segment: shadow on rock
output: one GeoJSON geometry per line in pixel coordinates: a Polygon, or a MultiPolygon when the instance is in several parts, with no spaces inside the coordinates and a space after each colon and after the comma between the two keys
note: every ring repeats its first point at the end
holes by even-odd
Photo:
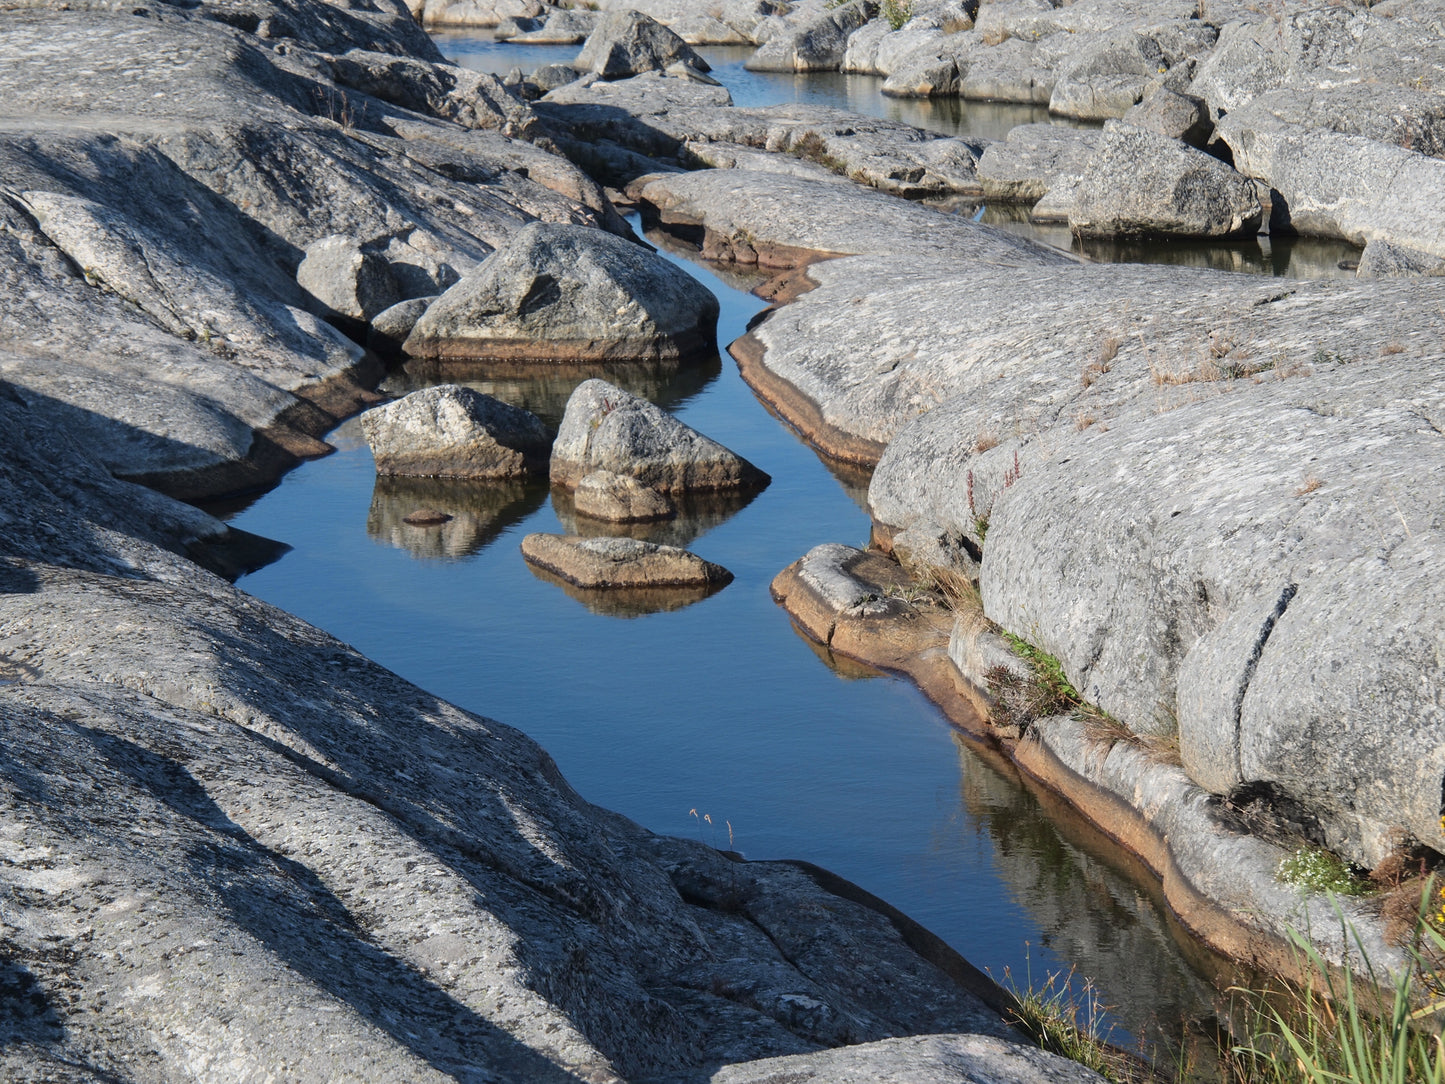
{"type": "Polygon", "coordinates": [[[583,588],[527,562],[528,569],[537,579],[556,586],[593,613],[608,617],[634,618],[656,613],[680,610],[701,601],[723,589],[723,584],[689,587],[583,588]]]}
{"type": "Polygon", "coordinates": [[[534,413],[553,429],[559,424],[571,393],[586,379],[602,378],[669,411],[675,411],[706,389],[721,374],[721,359],[715,349],[683,363],[665,362],[605,364],[529,364],[413,359],[390,377],[381,390],[396,396],[440,383],[459,384],[534,413]]]}
{"type": "Polygon", "coordinates": [[[652,543],[686,549],[698,538],[735,516],[756,498],[757,492],[721,491],[673,495],[678,514],[673,519],[622,523],[596,519],[576,512],[573,493],[563,487],[554,487],[551,492],[553,510],[566,533],[589,537],[624,537],[652,543]]]}
{"type": "Polygon", "coordinates": [[[367,535],[386,544],[409,550],[416,557],[427,559],[460,559],[479,553],[509,527],[519,523],[543,505],[548,491],[544,482],[498,481],[471,481],[448,479],[377,477],[367,520],[367,535]]]}

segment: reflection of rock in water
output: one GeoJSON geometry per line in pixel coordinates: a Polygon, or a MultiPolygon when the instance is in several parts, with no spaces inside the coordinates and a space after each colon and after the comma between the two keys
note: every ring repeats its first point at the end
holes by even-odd
{"type": "Polygon", "coordinates": [[[792,631],[836,676],[845,681],[865,680],[885,676],[883,672],[858,661],[843,656],[835,655],[828,646],[817,641],[793,623],[792,631]]]}
{"type": "MultiPolygon", "coordinates": [[[[1080,976],[1093,980],[1103,992],[1104,1002],[1125,1026],[1147,1041],[1178,1045],[1180,1020],[1213,1030],[1220,1001],[1215,987],[1183,963],[1181,952],[1199,957],[1205,951],[1166,914],[1151,875],[1096,831],[1082,823],[1061,803],[1046,814],[1033,794],[986,763],[959,735],[954,736],[959,749],[962,801],[967,813],[966,823],[984,825],[995,846],[993,865],[1016,901],[1028,911],[1045,931],[1044,939],[1058,957],[1075,962],[1080,976]],[[1134,865],[1137,877],[1122,871],[1134,865]]],[[[1226,963],[1199,959],[1209,973],[1228,974],[1226,963]]]]}
{"type": "Polygon", "coordinates": [[[633,618],[655,613],[679,610],[702,600],[722,589],[722,584],[697,587],[615,588],[590,589],[579,587],[555,575],[528,562],[528,570],[538,579],[558,587],[593,613],[610,617],[633,618]]]}
{"type": "Polygon", "coordinates": [[[546,482],[478,481],[377,477],[367,521],[367,532],[372,538],[405,549],[422,558],[461,558],[477,553],[507,528],[526,518],[544,503],[547,491],[546,482]],[[424,509],[434,509],[453,517],[439,524],[417,525],[404,523],[405,517],[424,509]]]}
{"type": "Polygon", "coordinates": [[[685,548],[708,531],[729,519],[745,507],[757,496],[756,492],[741,493],[729,491],[672,495],[678,514],[671,520],[625,523],[616,523],[593,519],[576,513],[572,493],[562,488],[554,488],[552,492],[553,509],[566,533],[589,537],[625,537],[656,544],[685,548]]]}
{"type": "Polygon", "coordinates": [[[381,387],[385,393],[397,396],[440,383],[457,383],[534,413],[554,429],[559,424],[573,390],[586,379],[601,378],[673,412],[706,388],[721,372],[721,359],[715,351],[686,363],[526,365],[412,359],[381,387]]]}

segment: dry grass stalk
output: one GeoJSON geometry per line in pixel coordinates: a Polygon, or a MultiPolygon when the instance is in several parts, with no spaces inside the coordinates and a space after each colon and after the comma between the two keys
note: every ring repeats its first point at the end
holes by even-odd
{"type": "Polygon", "coordinates": [[[1295,491],[1295,496],[1303,496],[1319,489],[1323,484],[1321,479],[1312,473],[1306,475],[1302,483],[1295,491]]]}

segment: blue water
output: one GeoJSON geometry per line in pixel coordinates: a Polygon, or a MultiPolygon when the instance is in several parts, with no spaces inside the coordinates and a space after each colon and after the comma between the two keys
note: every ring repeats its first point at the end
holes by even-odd
{"type": "MultiPolygon", "coordinates": [[[[1072,969],[1096,981],[1123,1038],[1177,1040],[1214,1017],[1214,988],[1189,961],[1217,964],[1184,937],[1158,908],[1152,881],[1066,813],[1046,812],[1006,765],[971,748],[910,683],[832,659],[798,633],[768,593],[779,570],[822,542],[866,543],[870,522],[860,506],[865,478],[837,479],[795,435],[761,407],[725,356],[697,373],[641,386],[686,422],[739,452],[774,477],[770,487],[742,507],[658,529],[735,573],[736,581],[715,595],[669,611],[611,614],[530,572],[518,549],[525,533],[562,531],[570,519],[544,487],[453,486],[432,490],[380,485],[354,419],[331,436],[338,452],[293,471],[274,489],[228,517],[234,525],[292,546],[285,558],[243,579],[243,588],[330,631],[431,692],[524,730],[549,750],[580,794],[662,833],[688,835],[759,858],[798,857],[829,868],[903,909],[996,977],[1072,969]],[[424,503],[457,515],[444,529],[404,527],[399,518],[424,503]]],[[[763,303],[682,257],[668,256],[711,288],[721,301],[720,343],[737,338],[763,303]]],[[[515,402],[552,412],[566,391],[554,381],[491,380],[480,370],[463,380],[515,402]]],[[[532,67],[549,61],[546,47],[531,47],[532,67]]],[[[453,39],[442,46],[459,57],[465,50],[453,39]]]]}

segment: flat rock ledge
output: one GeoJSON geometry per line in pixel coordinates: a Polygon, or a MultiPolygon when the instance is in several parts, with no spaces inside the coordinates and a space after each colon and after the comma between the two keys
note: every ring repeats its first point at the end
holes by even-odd
{"type": "Polygon", "coordinates": [[[534,532],[523,539],[521,549],[526,560],[580,587],[598,589],[649,587],[721,587],[733,581],[733,574],[723,567],[705,560],[686,550],[644,542],[629,538],[584,538],[534,532]]]}
{"type": "Polygon", "coordinates": [[[552,443],[543,422],[536,415],[471,389],[455,385],[440,385],[410,393],[401,399],[363,414],[359,420],[374,457],[377,475],[449,478],[496,479],[515,478],[545,471],[552,443]]]}

